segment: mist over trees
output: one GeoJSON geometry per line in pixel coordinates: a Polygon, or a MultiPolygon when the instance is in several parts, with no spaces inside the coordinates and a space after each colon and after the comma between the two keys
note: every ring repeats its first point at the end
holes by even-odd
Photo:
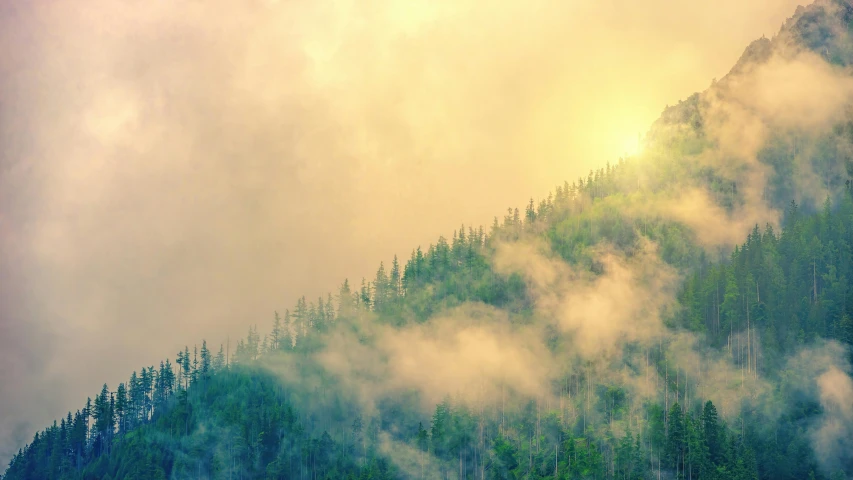
{"type": "Polygon", "coordinates": [[[853,383],[850,379],[853,342],[853,120],[847,108],[852,104],[853,7],[842,1],[822,1],[798,11],[775,38],[753,42],[730,74],[705,91],[667,109],[647,135],[643,152],[559,186],[545,198],[507,211],[489,227],[462,226],[449,237],[380,266],[372,277],[343,282],[337,291],[315,299],[301,298],[248,329],[247,337],[228,344],[188,346],[156,365],[142,367],[114,389],[106,385],[80,408],[41,431],[12,459],[3,479],[152,478],[233,478],[710,479],[840,479],[853,477],[853,383]],[[835,95],[811,94],[816,84],[781,81],[792,78],[819,79],[835,95]]]}

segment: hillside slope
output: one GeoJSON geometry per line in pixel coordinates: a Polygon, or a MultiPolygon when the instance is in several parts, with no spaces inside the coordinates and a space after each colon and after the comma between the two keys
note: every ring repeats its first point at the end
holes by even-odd
{"type": "Polygon", "coordinates": [[[853,7],[846,1],[827,0],[799,9],[774,38],[753,42],[727,76],[665,111],[646,136],[642,153],[560,186],[545,199],[508,212],[489,229],[464,227],[404,260],[381,265],[373,278],[313,301],[303,298],[273,318],[272,330],[262,338],[256,326],[234,349],[201,345],[139,372],[112,391],[107,386],[83,407],[41,432],[12,461],[3,479],[154,478],[647,478],[754,479],[853,478],[853,382],[849,374],[853,340],[853,73],[853,7]]]}

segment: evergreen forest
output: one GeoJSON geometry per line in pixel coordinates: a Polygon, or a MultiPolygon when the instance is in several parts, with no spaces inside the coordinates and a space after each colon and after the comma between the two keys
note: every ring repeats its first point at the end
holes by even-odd
{"type": "Polygon", "coordinates": [[[124,383],[107,385],[37,434],[13,458],[1,479],[539,479],[840,480],[853,478],[853,114],[852,104],[820,104],[821,122],[802,120],[814,96],[781,98],[791,109],[767,108],[748,89],[779,77],[766,72],[808,67],[827,82],[800,90],[835,88],[853,81],[853,6],[846,0],[822,0],[798,10],[774,37],[754,41],[726,77],[666,110],[645,135],[642,151],[560,184],[548,196],[505,211],[487,226],[464,226],[403,258],[395,257],[358,282],[346,280],[323,298],[297,298],[249,327],[246,337],[220,346],[201,342],[131,373],[124,383]]]}

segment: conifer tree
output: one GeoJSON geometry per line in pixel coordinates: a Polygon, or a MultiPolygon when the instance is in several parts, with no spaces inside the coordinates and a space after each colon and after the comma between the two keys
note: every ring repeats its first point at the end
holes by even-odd
{"type": "Polygon", "coordinates": [[[220,348],[214,359],[212,363],[212,369],[215,373],[221,371],[224,367],[225,363],[225,359],[224,346],[220,343],[220,348]]]}
{"type": "Polygon", "coordinates": [[[274,321],[273,328],[271,334],[271,344],[270,346],[271,350],[280,350],[280,341],[282,336],[282,332],[281,319],[277,311],[274,311],[274,321]]]}
{"type": "Polygon", "coordinates": [[[683,415],[680,406],[677,401],[670,409],[668,417],[668,432],[665,450],[667,465],[672,469],[678,471],[682,471],[683,465],[684,453],[686,445],[686,432],[683,415]]]}
{"type": "Polygon", "coordinates": [[[211,355],[209,350],[206,344],[206,340],[203,340],[200,355],[201,362],[200,363],[200,374],[203,379],[207,379],[210,375],[211,371],[211,355]]]}

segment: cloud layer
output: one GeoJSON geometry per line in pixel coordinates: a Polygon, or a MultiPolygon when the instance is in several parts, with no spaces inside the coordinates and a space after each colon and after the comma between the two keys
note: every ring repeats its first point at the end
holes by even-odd
{"type": "Polygon", "coordinates": [[[0,286],[0,381],[11,386],[0,393],[0,457],[6,457],[40,426],[78,406],[106,380],[111,387],[144,364],[151,364],[204,336],[213,344],[244,332],[249,323],[268,323],[273,309],[287,307],[300,294],[320,295],[345,277],[369,276],[380,260],[427,242],[462,223],[488,223],[493,214],[616,157],[666,104],[707,85],[707,79],[724,73],[750,38],[774,31],[797,2],[680,2],[661,0],[650,3],[562,1],[511,2],[307,1],[125,2],[98,0],[85,10],[69,0],[0,4],[0,286]],[[717,32],[737,21],[734,35],[720,36],[717,32]]]}

